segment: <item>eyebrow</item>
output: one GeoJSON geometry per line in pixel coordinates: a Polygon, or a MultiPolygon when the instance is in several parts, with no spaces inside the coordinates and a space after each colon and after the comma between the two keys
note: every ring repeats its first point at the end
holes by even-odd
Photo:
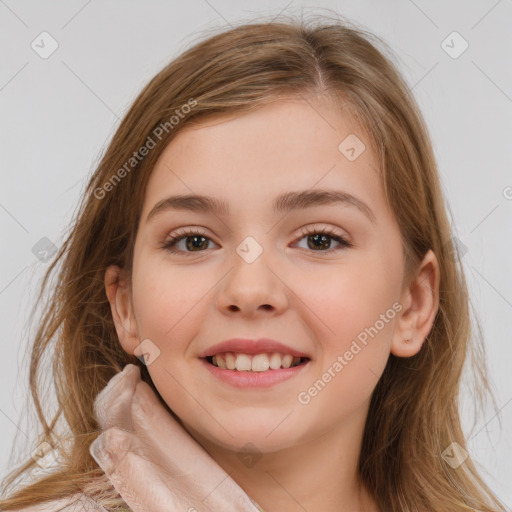
{"type": "MultiPolygon", "coordinates": [[[[288,192],[276,197],[273,204],[273,212],[279,213],[325,205],[343,204],[355,207],[361,211],[373,224],[377,221],[375,215],[368,205],[354,195],[341,191],[316,189],[311,190],[288,192]]],[[[156,203],[146,218],[146,222],[166,211],[174,211],[183,210],[229,216],[229,208],[227,203],[217,198],[201,195],[190,194],[171,196],[156,203]]]]}

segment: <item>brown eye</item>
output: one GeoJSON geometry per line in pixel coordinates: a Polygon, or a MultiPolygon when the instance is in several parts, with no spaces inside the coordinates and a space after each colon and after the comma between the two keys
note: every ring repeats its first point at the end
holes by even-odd
{"type": "Polygon", "coordinates": [[[198,249],[205,248],[207,248],[207,244],[205,244],[206,239],[208,238],[201,236],[203,235],[197,236],[193,235],[195,236],[189,236],[185,237],[186,245],[187,249],[194,251],[198,249]]]}
{"type": "Polygon", "coordinates": [[[307,238],[307,248],[317,252],[331,252],[350,247],[352,246],[343,236],[334,234],[333,231],[327,230],[303,230],[302,233],[303,237],[300,239],[307,238]],[[331,248],[333,240],[339,245],[337,247],[331,248]]]}
{"type": "Polygon", "coordinates": [[[200,232],[188,231],[169,236],[161,246],[161,248],[171,253],[178,253],[187,256],[195,252],[203,252],[209,248],[210,243],[214,243],[206,236],[200,232]]]}

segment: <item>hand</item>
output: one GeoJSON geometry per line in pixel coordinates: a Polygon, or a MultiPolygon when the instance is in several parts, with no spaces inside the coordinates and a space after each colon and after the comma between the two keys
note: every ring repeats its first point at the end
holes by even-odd
{"type": "Polygon", "coordinates": [[[90,453],[109,478],[133,512],[216,512],[220,511],[259,512],[260,510],[240,487],[172,416],[161,404],[151,387],[140,378],[140,370],[136,365],[128,364],[123,371],[114,376],[97,397],[94,405],[97,418],[103,431],[90,446],[90,453]]]}

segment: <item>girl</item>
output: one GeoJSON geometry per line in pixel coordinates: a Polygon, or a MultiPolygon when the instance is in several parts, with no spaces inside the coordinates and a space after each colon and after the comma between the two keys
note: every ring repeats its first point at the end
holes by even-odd
{"type": "MultiPolygon", "coordinates": [[[[42,290],[60,260],[59,282],[36,336],[30,371],[32,391],[44,432],[39,454],[5,480],[13,488],[0,503],[1,510],[173,510],[453,512],[506,510],[483,482],[467,452],[458,409],[459,381],[471,341],[467,289],[447,215],[430,140],[418,107],[394,65],[377,48],[380,40],[341,21],[300,22],[283,18],[278,22],[245,24],[207,38],[175,59],[149,82],[123,120],[88,187],[73,229],[44,278],[42,290]],[[60,411],[47,423],[36,384],[43,355],[55,338],[54,372],[60,411]],[[53,460],[47,475],[14,490],[14,481],[42,461],[53,460]],[[69,427],[69,438],[55,428],[61,414],[69,427]]],[[[484,362],[472,360],[474,373],[484,362]]]]}

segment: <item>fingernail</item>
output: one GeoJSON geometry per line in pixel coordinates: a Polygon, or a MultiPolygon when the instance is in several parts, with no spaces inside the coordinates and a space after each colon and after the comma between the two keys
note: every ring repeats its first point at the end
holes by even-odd
{"type": "Polygon", "coordinates": [[[103,438],[101,434],[92,442],[89,448],[90,455],[95,459],[99,466],[105,469],[105,465],[109,465],[112,464],[112,460],[111,455],[104,449],[103,438]]]}

